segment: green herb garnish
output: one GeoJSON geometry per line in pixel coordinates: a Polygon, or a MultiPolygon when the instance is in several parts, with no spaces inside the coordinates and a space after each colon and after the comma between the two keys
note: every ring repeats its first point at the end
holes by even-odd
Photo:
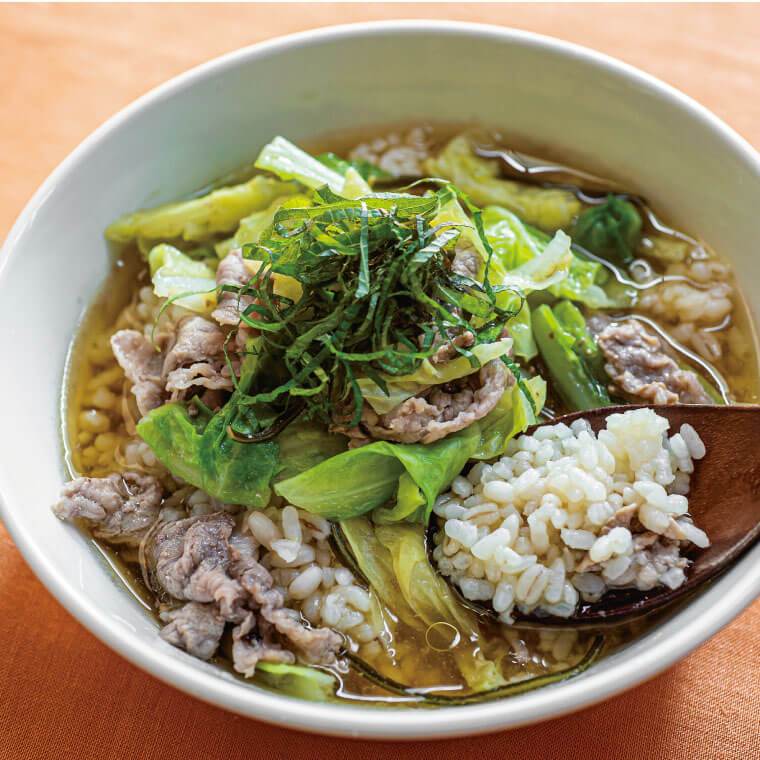
{"type": "MultiPolygon", "coordinates": [[[[405,193],[372,193],[356,200],[346,200],[325,185],[313,192],[312,205],[280,208],[257,243],[244,246],[244,256],[264,263],[258,274],[246,286],[224,286],[220,289],[252,297],[255,302],[241,310],[239,330],[249,326],[261,333],[250,345],[241,378],[233,398],[235,413],[229,417],[232,434],[258,441],[267,440],[269,431],[283,428],[276,421],[291,416],[294,405],[302,407],[304,416],[330,423],[340,419],[353,426],[361,420],[363,401],[357,378],[369,377],[383,387],[382,373],[401,376],[411,373],[438,349],[440,341],[470,330],[475,345],[497,341],[506,322],[520,310],[521,299],[511,299],[517,308],[506,309],[496,304],[499,290],[488,282],[490,251],[477,210],[455,187],[441,181],[429,180],[440,188],[423,195],[405,193]],[[488,253],[483,284],[452,271],[451,264],[460,230],[453,224],[432,224],[442,206],[457,197],[472,214],[475,229],[488,253]],[[274,281],[281,275],[298,281],[302,295],[296,300],[277,294],[274,281]],[[263,404],[269,411],[267,423],[256,428],[251,419],[258,416],[263,404]]],[[[481,364],[469,348],[455,348],[476,370],[481,364]]]]}

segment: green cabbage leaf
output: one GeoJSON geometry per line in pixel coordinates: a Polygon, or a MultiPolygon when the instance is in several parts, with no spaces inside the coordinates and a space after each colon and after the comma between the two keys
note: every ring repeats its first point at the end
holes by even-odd
{"type": "Polygon", "coordinates": [[[156,456],[172,473],[214,497],[228,503],[259,507],[267,506],[271,495],[270,483],[280,468],[277,442],[255,443],[242,443],[234,441],[227,433],[228,422],[224,409],[214,415],[202,408],[196,416],[191,417],[186,406],[179,403],[169,403],[154,409],[137,423],[137,432],[148,444],[156,456]]]}
{"type": "Polygon", "coordinates": [[[275,662],[259,661],[256,665],[254,680],[259,683],[279,693],[313,702],[326,702],[334,701],[338,683],[335,677],[324,670],[313,667],[275,662]]]}
{"type": "Polygon", "coordinates": [[[429,175],[449,180],[468,196],[473,203],[481,207],[496,205],[509,209],[526,222],[549,232],[570,226],[582,210],[582,205],[573,193],[567,190],[554,188],[542,188],[499,178],[499,166],[496,161],[479,157],[475,154],[468,139],[462,135],[452,139],[440,153],[426,160],[424,168],[429,175]]]}
{"type": "Polygon", "coordinates": [[[216,267],[218,262],[213,259],[199,261],[191,258],[176,248],[168,244],[159,244],[150,251],[148,259],[155,296],[163,298],[173,298],[175,304],[196,312],[203,313],[210,312],[217,304],[216,286],[216,267]]]}
{"type": "Polygon", "coordinates": [[[366,159],[354,160],[347,160],[339,157],[330,151],[316,156],[317,160],[329,168],[345,176],[349,169],[354,169],[365,181],[370,182],[379,179],[388,179],[392,177],[391,173],[379,167],[366,159]]]}
{"type": "Polygon", "coordinates": [[[337,164],[331,161],[329,165],[310,155],[283,137],[277,136],[263,148],[255,163],[256,168],[271,171],[283,180],[295,180],[307,187],[317,189],[326,185],[335,193],[345,198],[355,199],[371,192],[371,188],[355,167],[345,163],[337,164]]]}
{"type": "Polygon", "coordinates": [[[174,475],[228,503],[257,507],[267,506],[271,495],[271,484],[277,475],[289,478],[308,470],[345,449],[345,440],[342,436],[329,434],[324,428],[313,423],[298,421],[291,424],[272,441],[261,443],[246,443],[235,441],[227,433],[232,412],[232,402],[214,415],[196,400],[197,415],[191,417],[185,404],[169,403],[155,409],[138,421],[137,430],[158,458],[174,475]]]}
{"type": "MultiPolygon", "coordinates": [[[[450,651],[468,686],[478,692],[502,686],[506,683],[495,660],[486,658],[479,644],[477,617],[461,604],[446,583],[435,571],[428,560],[423,526],[400,523],[373,527],[367,518],[355,518],[341,523],[341,529],[352,550],[358,566],[389,611],[406,625],[421,632],[438,623],[445,623],[455,627],[459,634],[459,641],[450,651]]],[[[497,653],[499,659],[507,653],[508,645],[505,641],[497,653]]]]}
{"type": "Polygon", "coordinates": [[[633,260],[641,238],[642,220],[635,206],[623,198],[610,194],[603,204],[591,208],[584,212],[578,220],[573,232],[573,237],[576,242],[592,253],[618,266],[627,267],[633,260]]]}
{"type": "Polygon", "coordinates": [[[241,220],[256,211],[264,209],[276,198],[296,191],[297,186],[269,177],[255,176],[248,182],[235,186],[220,188],[200,197],[162,205],[127,214],[109,226],[106,231],[106,239],[118,243],[129,243],[141,240],[165,241],[179,239],[190,241],[204,241],[219,233],[230,233],[237,227],[241,220]]]}
{"type": "Polygon", "coordinates": [[[247,244],[258,243],[261,236],[273,223],[275,214],[284,204],[295,202],[299,205],[311,205],[310,199],[300,194],[291,194],[278,197],[266,208],[256,212],[242,219],[233,237],[216,244],[215,251],[219,258],[223,258],[230,252],[247,244]]]}
{"type": "Polygon", "coordinates": [[[409,480],[404,481],[402,495],[404,507],[394,513],[394,518],[426,523],[435,499],[451,482],[480,445],[480,427],[475,423],[432,444],[402,444],[380,441],[336,455],[299,474],[275,484],[275,491],[290,503],[331,520],[340,520],[361,515],[384,505],[398,495],[402,475],[406,472],[424,499],[413,492],[409,480]],[[410,503],[415,503],[414,509],[409,512],[410,503]]]}
{"type": "Polygon", "coordinates": [[[339,434],[330,434],[323,424],[297,420],[289,425],[277,436],[276,440],[279,445],[279,457],[281,469],[277,477],[282,480],[293,477],[346,450],[346,438],[339,434]]]}
{"type": "Polygon", "coordinates": [[[635,294],[611,281],[607,272],[601,264],[578,255],[572,250],[572,240],[560,230],[552,237],[523,223],[515,214],[504,208],[490,206],[483,211],[483,221],[485,232],[494,253],[491,263],[489,278],[492,284],[518,288],[525,293],[544,289],[557,298],[565,298],[586,304],[592,308],[617,308],[631,305],[635,294]]]}
{"type": "Polygon", "coordinates": [[[516,385],[504,393],[494,409],[480,421],[481,435],[478,449],[470,457],[474,459],[490,459],[504,455],[508,441],[539,422],[538,414],[544,405],[546,397],[546,382],[539,376],[525,379],[525,385],[532,397],[535,408],[535,413],[524,392],[516,385]]]}

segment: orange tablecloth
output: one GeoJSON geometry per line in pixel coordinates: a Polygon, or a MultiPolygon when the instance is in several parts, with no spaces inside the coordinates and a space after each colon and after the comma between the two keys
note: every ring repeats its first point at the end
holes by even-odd
{"type": "MultiPolygon", "coordinates": [[[[304,735],[231,715],[175,691],[123,661],[75,622],[35,579],[0,524],[0,760],[89,760],[257,758],[455,758],[537,758],[641,760],[753,760],[760,756],[760,601],[729,627],[668,672],[629,693],[575,715],[536,726],[486,737],[414,745],[362,743],[304,735]]],[[[161,81],[213,56],[272,36],[327,24],[398,17],[459,19],[510,25],[568,39],[612,54],[670,82],[711,108],[755,145],[760,147],[760,6],[594,5],[283,4],[238,6],[40,6],[0,5],[0,240],[29,197],[49,172],[87,134],[118,109],[161,81]]]]}

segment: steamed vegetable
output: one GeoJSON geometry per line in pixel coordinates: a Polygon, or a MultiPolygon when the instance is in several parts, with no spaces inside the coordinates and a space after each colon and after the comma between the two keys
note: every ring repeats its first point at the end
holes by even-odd
{"type": "Polygon", "coordinates": [[[682,262],[688,257],[694,246],[687,240],[663,234],[649,232],[646,236],[641,238],[637,251],[637,255],[653,258],[668,263],[682,262]]]}
{"type": "Polygon", "coordinates": [[[274,662],[260,661],[256,665],[255,680],[260,683],[286,695],[310,701],[319,702],[332,701],[335,696],[338,684],[336,678],[326,671],[313,667],[274,662]]]}
{"type": "Polygon", "coordinates": [[[375,523],[390,523],[414,518],[415,515],[425,514],[426,500],[425,495],[409,472],[403,472],[400,477],[394,505],[387,507],[378,507],[371,514],[375,523]]]}
{"type": "Polygon", "coordinates": [[[437,495],[446,488],[479,445],[479,425],[475,423],[432,444],[398,444],[385,441],[376,441],[366,446],[339,454],[296,476],[275,484],[275,491],[290,503],[331,520],[340,520],[361,515],[383,505],[397,495],[401,475],[407,472],[425,499],[413,512],[402,517],[411,521],[426,523],[437,495]]]}
{"type": "Polygon", "coordinates": [[[217,304],[215,271],[217,262],[213,260],[197,261],[168,244],[159,244],[151,250],[148,258],[155,296],[166,298],[172,298],[176,304],[190,310],[203,313],[211,311],[217,304]],[[179,298],[175,298],[184,293],[189,294],[179,298]]]}
{"type": "Polygon", "coordinates": [[[414,610],[400,593],[389,552],[379,541],[375,533],[375,526],[371,520],[365,516],[352,518],[340,521],[338,531],[334,525],[333,532],[337,538],[342,540],[344,553],[348,552],[349,556],[341,556],[341,562],[356,571],[357,577],[364,579],[371,590],[379,596],[381,602],[401,621],[413,627],[419,627],[414,610]]]}
{"type": "Polygon", "coordinates": [[[224,258],[229,252],[246,244],[257,243],[261,235],[272,225],[276,211],[286,202],[309,206],[310,201],[305,195],[283,195],[277,198],[265,209],[256,212],[242,219],[233,237],[216,244],[215,251],[219,258],[224,258]]]}
{"type": "Polygon", "coordinates": [[[138,433],[148,444],[159,459],[173,474],[206,491],[213,497],[230,503],[251,506],[266,506],[271,494],[270,484],[275,476],[290,478],[303,472],[345,450],[345,438],[330,434],[323,427],[303,422],[297,422],[287,427],[274,441],[256,444],[240,443],[229,437],[224,424],[229,421],[221,410],[214,416],[194,400],[198,413],[191,417],[188,405],[177,403],[164,404],[142,418],[137,426],[138,433]]]}
{"type": "Polygon", "coordinates": [[[490,459],[503,455],[509,440],[539,422],[538,413],[544,406],[546,395],[546,383],[541,377],[537,376],[524,381],[534,401],[533,407],[517,384],[504,393],[494,409],[479,422],[481,433],[478,449],[470,458],[476,459],[490,459]]]}
{"type": "Polygon", "coordinates": [[[281,469],[277,477],[281,479],[287,479],[310,469],[316,465],[346,450],[346,440],[344,436],[329,433],[324,426],[311,422],[297,421],[287,426],[278,436],[276,440],[279,445],[279,458],[281,469]]]}
{"type": "Polygon", "coordinates": [[[522,305],[518,313],[507,321],[506,326],[513,341],[513,354],[517,357],[526,361],[530,361],[538,355],[538,350],[533,336],[532,327],[531,308],[527,299],[522,302],[522,305]]]}
{"type": "Polygon", "coordinates": [[[608,382],[608,377],[604,369],[605,359],[594,338],[589,331],[584,316],[575,305],[568,301],[560,301],[552,307],[553,312],[563,330],[574,339],[573,349],[585,362],[591,373],[598,382],[604,385],[608,382]]]}
{"type": "Polygon", "coordinates": [[[454,381],[473,373],[472,356],[476,358],[480,366],[494,359],[507,355],[513,344],[512,338],[504,338],[491,343],[486,343],[476,346],[462,355],[441,364],[434,365],[428,358],[424,359],[416,371],[407,375],[395,376],[385,373],[376,373],[374,380],[369,378],[359,378],[357,381],[363,397],[378,414],[385,414],[407,399],[424,391],[432,386],[454,381]]]}
{"type": "Polygon", "coordinates": [[[203,241],[218,233],[230,232],[236,228],[241,219],[270,205],[275,198],[294,192],[297,187],[269,177],[257,176],[248,182],[235,186],[217,189],[207,195],[189,200],[166,204],[128,214],[122,217],[107,228],[106,239],[119,243],[129,243],[139,239],[168,241],[179,238],[189,241],[203,241]]]}
{"type": "Polygon", "coordinates": [[[349,169],[354,169],[362,178],[368,182],[378,179],[387,179],[393,177],[390,173],[379,167],[367,160],[347,160],[339,157],[330,151],[316,156],[316,160],[331,169],[345,176],[349,169]]]}
{"type": "Polygon", "coordinates": [[[263,148],[255,164],[257,168],[271,171],[284,180],[296,180],[307,187],[317,189],[326,185],[335,193],[345,198],[356,198],[371,192],[371,188],[355,168],[346,162],[337,164],[333,161],[323,162],[305,152],[283,137],[277,136],[263,148]]]}
{"type": "Polygon", "coordinates": [[[642,222],[636,207],[631,203],[617,196],[609,195],[602,205],[592,207],[583,213],[578,220],[573,233],[574,240],[589,251],[617,265],[626,267],[632,262],[640,241],[642,222]]]}
{"type": "Polygon", "coordinates": [[[576,340],[573,334],[563,329],[555,314],[549,306],[543,305],[533,311],[533,329],[541,356],[550,374],[556,390],[566,405],[572,410],[590,409],[611,405],[609,396],[603,384],[594,378],[584,359],[575,349],[576,340]]]}
{"type": "MultiPolygon", "coordinates": [[[[390,553],[394,571],[400,591],[419,619],[426,627],[443,621],[452,625],[460,632],[462,642],[451,651],[455,660],[469,686],[477,690],[486,690],[506,683],[495,662],[485,658],[482,649],[473,641],[478,635],[477,619],[459,603],[445,582],[436,573],[430,564],[425,548],[424,528],[400,523],[395,525],[377,526],[376,533],[378,540],[390,553]]],[[[502,653],[506,653],[508,646],[505,641],[502,647],[502,653]]]]}
{"type": "Polygon", "coordinates": [[[539,254],[513,269],[508,270],[499,268],[500,259],[494,256],[491,269],[493,273],[492,278],[499,277],[498,284],[504,287],[517,289],[526,294],[534,291],[547,289],[567,279],[570,267],[573,261],[573,255],[571,251],[571,238],[559,229],[552,239],[539,254]]]}
{"type": "Polygon", "coordinates": [[[607,273],[600,264],[578,255],[572,250],[570,239],[566,236],[553,238],[524,224],[516,215],[504,208],[490,206],[483,211],[483,221],[485,232],[493,250],[491,281],[495,284],[509,284],[513,282],[527,292],[546,288],[555,297],[566,298],[583,303],[593,308],[611,308],[631,305],[633,295],[609,280],[607,273]],[[552,264],[556,267],[554,280],[549,280],[544,283],[540,280],[542,271],[551,274],[552,264]],[[519,284],[515,279],[516,274],[523,281],[519,284]]]}
{"type": "MultiPolygon", "coordinates": [[[[469,686],[477,690],[491,689],[506,683],[495,661],[486,658],[481,647],[477,645],[478,629],[476,617],[460,604],[449,587],[435,572],[427,558],[423,527],[402,523],[373,527],[365,518],[358,518],[341,523],[341,527],[361,570],[389,610],[407,625],[422,632],[433,624],[444,622],[455,627],[460,635],[459,643],[450,651],[469,686]]],[[[507,655],[508,644],[502,641],[499,656],[507,655]]]]}
{"type": "Polygon", "coordinates": [[[460,136],[455,138],[436,156],[429,158],[425,163],[425,170],[430,176],[446,178],[468,195],[472,202],[481,207],[492,205],[502,206],[512,211],[527,223],[549,232],[568,227],[582,210],[581,204],[572,192],[563,189],[534,187],[499,178],[498,162],[476,156],[467,138],[460,136]]]}
{"type": "Polygon", "coordinates": [[[271,494],[270,483],[279,469],[278,444],[274,442],[255,444],[237,443],[227,433],[227,418],[220,412],[212,416],[208,410],[201,409],[195,417],[191,417],[183,403],[170,403],[153,410],[139,421],[136,431],[150,447],[159,460],[175,475],[208,493],[213,497],[229,503],[262,507],[267,505],[271,494]]]}

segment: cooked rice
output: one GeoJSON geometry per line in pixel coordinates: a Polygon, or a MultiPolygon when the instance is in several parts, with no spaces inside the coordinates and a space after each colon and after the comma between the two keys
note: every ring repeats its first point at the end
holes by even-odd
{"type": "Polygon", "coordinates": [[[570,616],[580,599],[598,601],[608,589],[630,587],[647,590],[661,584],[673,589],[683,584],[688,561],[680,551],[690,544],[706,548],[710,541],[687,514],[689,478],[694,469],[693,460],[703,458],[706,449],[695,430],[687,424],[668,439],[668,421],[648,408],[608,416],[607,427],[595,436],[585,420],[542,427],[509,443],[505,456],[493,464],[478,463],[465,477],[457,476],[449,491],[438,497],[434,509],[441,522],[433,555],[442,574],[450,577],[468,600],[490,602],[504,623],[514,623],[513,611],[528,612],[538,608],[556,616],[570,616]]]}

